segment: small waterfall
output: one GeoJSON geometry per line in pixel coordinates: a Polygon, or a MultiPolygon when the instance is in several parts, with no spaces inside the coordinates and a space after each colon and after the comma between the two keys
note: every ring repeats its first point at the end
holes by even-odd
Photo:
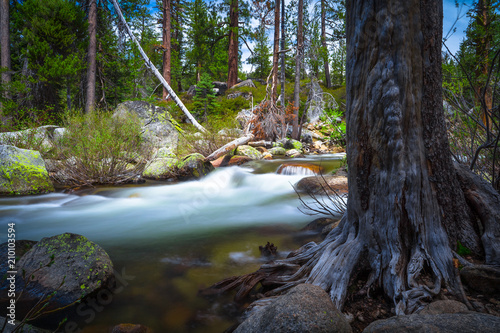
{"type": "Polygon", "coordinates": [[[309,176],[313,176],[319,174],[322,170],[323,169],[319,166],[311,164],[283,164],[278,168],[277,173],[283,175],[292,175],[309,176]]]}

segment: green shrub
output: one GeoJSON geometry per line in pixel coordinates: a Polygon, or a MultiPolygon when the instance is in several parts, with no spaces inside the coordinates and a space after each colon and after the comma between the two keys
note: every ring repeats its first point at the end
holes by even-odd
{"type": "Polygon", "coordinates": [[[142,140],[140,135],[141,129],[139,120],[134,116],[123,118],[113,118],[110,113],[96,112],[91,114],[71,116],[66,119],[66,132],[57,151],[64,160],[62,173],[55,180],[66,185],[75,186],[90,186],[100,184],[116,184],[128,182],[140,174],[144,169],[145,165],[151,154],[151,148],[142,140]]]}

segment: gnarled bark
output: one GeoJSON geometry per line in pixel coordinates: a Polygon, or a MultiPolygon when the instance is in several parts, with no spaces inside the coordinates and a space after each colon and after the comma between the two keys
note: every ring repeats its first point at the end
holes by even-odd
{"type": "Polygon", "coordinates": [[[369,271],[365,286],[359,292],[367,294],[372,287],[380,287],[394,302],[397,314],[411,313],[420,309],[444,288],[467,304],[457,271],[453,266],[452,253],[456,241],[466,242],[476,254],[484,247],[487,263],[498,263],[500,218],[497,207],[500,199],[482,185],[469,179],[468,173],[459,177],[466,193],[461,190],[449,151],[442,107],[440,59],[442,3],[437,0],[412,0],[408,1],[380,0],[368,1],[354,0],[347,2],[347,40],[348,44],[347,83],[347,149],[349,194],[346,212],[337,228],[333,229],[321,244],[309,243],[288,258],[264,265],[255,273],[217,285],[224,290],[243,284],[239,297],[249,291],[247,283],[273,285],[274,289],[265,295],[271,295],[303,282],[315,284],[327,290],[339,310],[345,302],[350,283],[360,271],[369,271]],[[473,210],[477,213],[484,225],[484,232],[480,240],[480,230],[474,226],[473,210]]]}

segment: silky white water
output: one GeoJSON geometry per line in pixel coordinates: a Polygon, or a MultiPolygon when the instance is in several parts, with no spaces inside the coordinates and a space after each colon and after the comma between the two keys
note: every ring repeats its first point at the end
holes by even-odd
{"type": "MultiPolygon", "coordinates": [[[[253,174],[251,169],[231,167],[217,170],[202,180],[168,185],[103,189],[98,190],[93,194],[84,196],[59,193],[18,198],[0,198],[0,219],[4,225],[8,222],[15,222],[17,226],[17,238],[35,240],[65,232],[80,234],[98,243],[106,244],[145,239],[163,239],[183,237],[188,238],[193,234],[208,233],[226,227],[242,227],[250,225],[267,225],[276,223],[297,224],[312,220],[309,216],[300,213],[297,208],[299,204],[292,186],[304,176],[302,175],[253,174]]],[[[7,230],[1,230],[2,239],[7,230]]]]}
{"type": "MultiPolygon", "coordinates": [[[[257,161],[246,167],[220,168],[201,180],[172,184],[99,188],[74,194],[55,193],[44,195],[9,198],[0,198],[0,244],[7,241],[7,222],[16,223],[16,239],[37,240],[67,232],[83,235],[103,247],[112,260],[116,270],[133,277],[125,288],[98,312],[72,319],[84,333],[107,333],[113,325],[131,322],[145,325],[157,332],[221,332],[235,323],[236,310],[229,312],[231,294],[213,301],[197,297],[198,290],[232,275],[246,274],[256,270],[263,262],[257,247],[272,241],[283,256],[316,236],[297,231],[315,218],[301,213],[297,208],[300,204],[292,186],[305,175],[279,175],[275,173],[282,161],[257,161]]],[[[324,165],[319,157],[299,160],[324,165]]],[[[328,159],[338,165],[341,157],[333,156],[328,159]]]]}

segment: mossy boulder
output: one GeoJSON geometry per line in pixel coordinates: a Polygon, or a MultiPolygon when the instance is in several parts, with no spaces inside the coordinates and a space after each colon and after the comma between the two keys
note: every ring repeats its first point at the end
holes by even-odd
{"type": "Polygon", "coordinates": [[[197,179],[201,178],[205,176],[209,173],[215,169],[212,164],[206,160],[204,156],[198,153],[188,155],[178,162],[177,166],[177,170],[178,178],[183,180],[190,179],[197,179]]]}
{"type": "Polygon", "coordinates": [[[179,160],[172,158],[156,158],[147,166],[143,172],[142,177],[149,179],[172,179],[177,177],[177,165],[179,160]]]}
{"type": "Polygon", "coordinates": [[[25,195],[46,193],[55,191],[50,179],[44,161],[39,152],[32,150],[27,150],[8,145],[0,145],[0,196],[25,195]]]}
{"type": "Polygon", "coordinates": [[[286,149],[282,147],[274,147],[268,150],[268,152],[274,156],[278,156],[285,155],[286,153],[286,149]]]}
{"type": "Polygon", "coordinates": [[[299,141],[292,139],[291,139],[285,142],[284,146],[287,149],[295,149],[301,151],[303,150],[303,144],[299,141]]]}
{"type": "MultiPolygon", "coordinates": [[[[52,294],[49,304],[45,310],[55,309],[64,307],[108,287],[113,280],[113,264],[107,253],[98,245],[80,235],[69,233],[65,233],[57,236],[43,238],[18,260],[16,267],[17,271],[16,282],[16,290],[23,290],[22,296],[17,302],[19,309],[26,308],[52,294]]],[[[7,282],[3,281],[0,289],[1,301],[5,301],[7,294],[7,282]]]]}
{"type": "Polygon", "coordinates": [[[238,147],[236,151],[236,155],[242,156],[246,156],[252,159],[261,159],[262,155],[257,149],[248,145],[242,145],[238,147]]]}

